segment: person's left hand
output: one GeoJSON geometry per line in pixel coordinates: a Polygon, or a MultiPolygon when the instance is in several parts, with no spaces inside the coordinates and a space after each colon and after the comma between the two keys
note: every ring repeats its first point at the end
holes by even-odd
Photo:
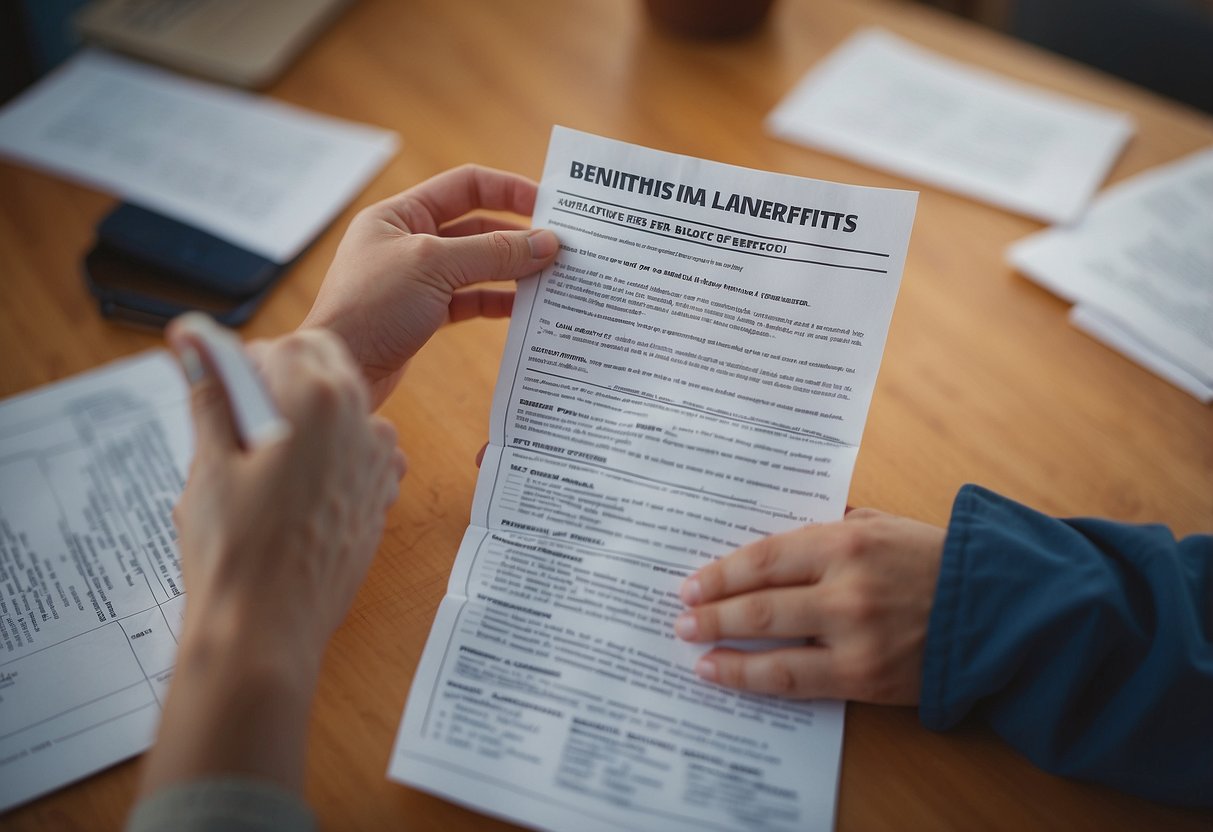
{"type": "Polygon", "coordinates": [[[508,281],[532,275],[553,262],[559,249],[558,239],[550,230],[529,230],[507,219],[468,213],[483,210],[532,214],[538,186],[526,177],[473,165],[466,165],[438,175],[410,189],[362,210],[348,228],[313,306],[302,326],[328,328],[342,337],[371,386],[373,409],[383,402],[398,382],[405,364],[444,323],[480,316],[501,318],[511,314],[513,289],[461,289],[482,281],[508,281]]]}
{"type": "Polygon", "coordinates": [[[699,570],[684,582],[680,595],[690,609],[678,618],[674,627],[679,636],[691,642],[713,642],[725,639],[805,639],[805,644],[755,652],[718,648],[701,657],[695,669],[700,677],[727,687],[794,698],[824,698],[907,705],[918,703],[927,627],[942,556],[945,530],[931,525],[869,509],[855,509],[841,522],[809,526],[758,540],[699,570]]]}

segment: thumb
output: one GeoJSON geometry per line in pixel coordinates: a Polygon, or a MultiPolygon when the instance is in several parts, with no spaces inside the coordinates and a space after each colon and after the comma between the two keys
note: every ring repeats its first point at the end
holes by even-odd
{"type": "Polygon", "coordinates": [[[190,332],[190,322],[179,318],[170,324],[167,334],[168,341],[180,364],[191,391],[191,411],[196,437],[196,454],[203,448],[218,450],[236,449],[240,448],[229,405],[226,389],[220,380],[205,349],[198,338],[190,332]]]}
{"type": "Polygon", "coordinates": [[[446,275],[455,289],[482,281],[512,280],[528,276],[549,265],[559,251],[559,242],[554,233],[546,228],[527,231],[495,231],[483,234],[458,237],[441,238],[445,255],[443,264],[446,275]]]}

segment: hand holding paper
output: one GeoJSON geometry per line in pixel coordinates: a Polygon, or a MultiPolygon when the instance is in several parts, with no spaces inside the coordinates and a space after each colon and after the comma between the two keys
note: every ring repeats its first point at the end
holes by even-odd
{"type": "Polygon", "coordinates": [[[508,316],[512,307],[513,288],[469,288],[480,282],[505,282],[532,275],[553,262],[559,243],[550,231],[527,229],[514,221],[481,215],[477,211],[504,211],[528,217],[534,208],[536,184],[515,174],[469,165],[446,172],[362,211],[348,229],[304,326],[321,326],[342,335],[371,386],[373,408],[382,403],[397,384],[405,364],[445,322],[471,318],[508,316]]]}
{"type": "Polygon", "coordinates": [[[840,522],[808,526],[760,539],[702,568],[683,583],[680,594],[690,608],[674,625],[678,635],[688,641],[708,644],[727,639],[800,639],[804,643],[756,652],[716,647],[698,661],[695,672],[704,679],[739,690],[803,699],[826,698],[899,705],[918,704],[926,633],[942,556],[945,530],[921,522],[870,509],[854,509],[840,522]]]}

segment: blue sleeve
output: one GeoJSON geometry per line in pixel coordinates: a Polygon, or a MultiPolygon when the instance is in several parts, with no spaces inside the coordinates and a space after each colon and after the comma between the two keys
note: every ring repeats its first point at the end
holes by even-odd
{"type": "Polygon", "coordinates": [[[1177,541],[1167,528],[1157,525],[1133,526],[1095,519],[1055,520],[977,486],[965,486],[956,498],[946,540],[924,658],[919,718],[929,729],[946,730],[972,712],[1041,768],[1055,773],[1101,783],[1152,799],[1181,805],[1213,806],[1213,535],[1196,535],[1177,541]]]}

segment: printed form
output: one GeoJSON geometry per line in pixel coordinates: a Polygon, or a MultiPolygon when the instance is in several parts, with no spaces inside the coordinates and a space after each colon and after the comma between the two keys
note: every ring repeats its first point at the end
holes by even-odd
{"type": "Polygon", "coordinates": [[[0,407],[0,812],[122,760],[150,746],[171,675],[185,599],[171,511],[181,491],[192,447],[188,392],[176,364],[166,352],[157,350],[6,401],[0,407]]]}
{"type": "Polygon", "coordinates": [[[520,284],[492,412],[490,434],[467,531],[413,684],[390,764],[389,776],[488,813],[544,829],[831,829],[833,822],[844,712],[841,702],[789,702],[734,692],[699,681],[691,669],[704,648],[674,638],[679,583],[693,570],[763,535],[841,516],[900,280],[916,203],[916,193],[848,186],[744,169],[625,144],[557,127],[554,131],[533,222],[557,230],[563,252],[540,277],[520,284]]]}

